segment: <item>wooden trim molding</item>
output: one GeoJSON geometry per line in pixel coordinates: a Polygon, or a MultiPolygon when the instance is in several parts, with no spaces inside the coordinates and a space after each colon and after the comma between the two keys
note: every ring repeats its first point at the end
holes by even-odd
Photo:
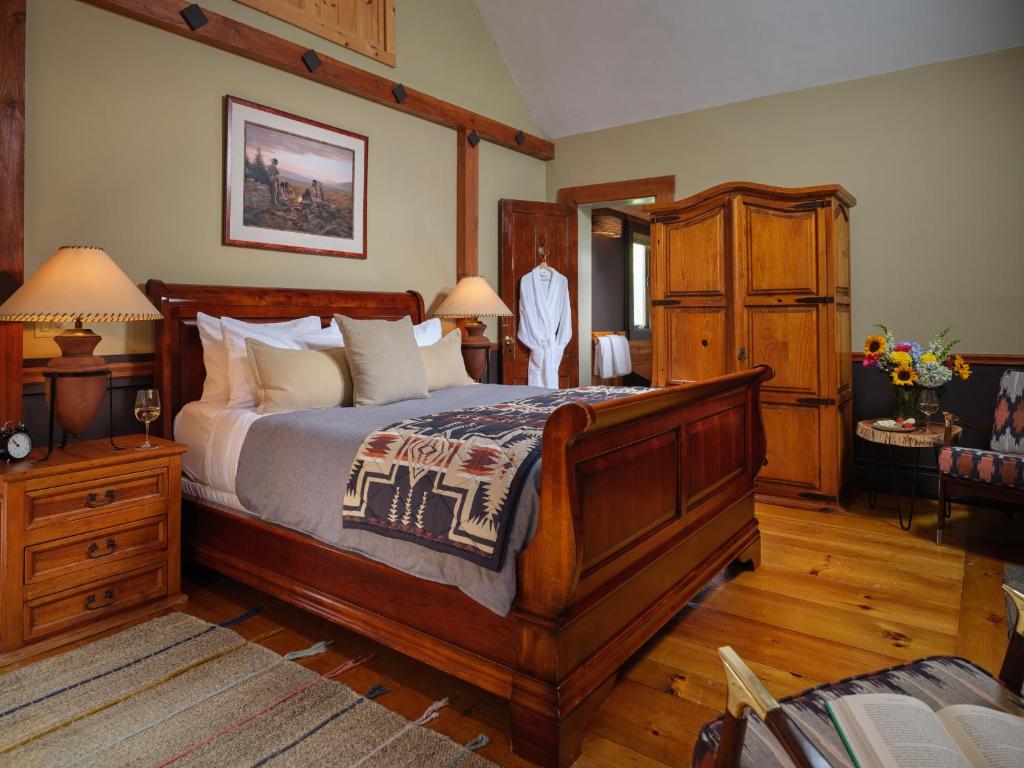
{"type": "MultiPolygon", "coordinates": [[[[152,353],[144,356],[129,356],[135,359],[117,359],[128,356],[110,356],[107,360],[114,379],[152,377],[154,365],[152,353]]],[[[21,382],[23,386],[39,384],[44,384],[43,372],[46,368],[47,359],[31,359],[26,361],[21,373],[21,382]]],[[[19,390],[19,401],[22,393],[19,390]]]]}
{"type": "Polygon", "coordinates": [[[86,3],[289,73],[453,129],[475,130],[480,139],[544,160],[554,159],[554,146],[552,142],[406,86],[319,53],[320,65],[312,71],[301,61],[308,48],[204,8],[208,22],[193,32],[179,13],[191,3],[180,0],[81,0],[86,3]],[[400,102],[394,90],[401,85],[403,97],[400,102]]]}
{"type": "MultiPolygon", "coordinates": [[[[26,0],[0,0],[0,303],[21,284],[24,274],[24,167],[26,0]]],[[[0,323],[0,369],[4,372],[0,380],[0,421],[22,418],[22,389],[20,383],[22,363],[22,323],[0,323]]]]}
{"type": "Polygon", "coordinates": [[[557,202],[577,205],[595,203],[600,203],[654,196],[656,203],[672,202],[675,195],[675,175],[651,177],[564,188],[558,190],[557,202]]]}
{"type": "MultiPolygon", "coordinates": [[[[960,353],[966,362],[972,365],[987,365],[1017,367],[1024,367],[1024,355],[999,354],[981,353],[983,354],[960,353]]],[[[854,352],[851,357],[855,363],[862,363],[865,356],[863,352],[854,352]]]]}
{"type": "Polygon", "coordinates": [[[464,128],[459,128],[457,133],[457,279],[479,274],[478,235],[479,193],[479,160],[478,139],[464,128]]]}

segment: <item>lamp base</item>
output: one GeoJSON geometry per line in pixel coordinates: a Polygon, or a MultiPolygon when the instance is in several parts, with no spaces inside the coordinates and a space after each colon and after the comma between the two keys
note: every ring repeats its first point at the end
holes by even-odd
{"type": "MultiPolygon", "coordinates": [[[[65,377],[57,379],[55,385],[58,389],[57,406],[55,418],[66,434],[76,439],[94,420],[106,394],[107,378],[99,376],[83,376],[79,377],[65,377]]],[[[104,357],[93,355],[94,349],[102,338],[91,330],[82,328],[79,322],[75,328],[65,330],[54,338],[62,353],[61,357],[50,359],[47,369],[67,373],[83,373],[106,370],[107,366],[104,357]]],[[[51,397],[49,380],[47,380],[46,401],[48,406],[51,397]]]]}
{"type": "Polygon", "coordinates": [[[480,382],[486,373],[491,344],[490,340],[483,334],[487,326],[475,318],[459,319],[458,324],[462,332],[462,353],[468,375],[475,381],[480,382]]]}

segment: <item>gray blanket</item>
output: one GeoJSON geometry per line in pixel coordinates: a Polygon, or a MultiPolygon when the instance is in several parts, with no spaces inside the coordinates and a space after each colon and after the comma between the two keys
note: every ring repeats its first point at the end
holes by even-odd
{"type": "Polygon", "coordinates": [[[257,420],[250,428],[241,450],[236,478],[236,494],[246,509],[260,518],[303,532],[340,549],[352,551],[418,577],[454,586],[499,615],[508,614],[514,600],[516,587],[516,556],[532,537],[539,507],[540,461],[525,482],[514,517],[503,567],[495,572],[451,555],[427,549],[416,543],[381,536],[365,530],[343,529],[341,508],[345,487],[356,452],[368,433],[403,419],[474,406],[511,401],[545,393],[545,389],[524,386],[474,385],[434,391],[428,399],[404,401],[384,406],[315,409],[271,415],[257,420]]]}

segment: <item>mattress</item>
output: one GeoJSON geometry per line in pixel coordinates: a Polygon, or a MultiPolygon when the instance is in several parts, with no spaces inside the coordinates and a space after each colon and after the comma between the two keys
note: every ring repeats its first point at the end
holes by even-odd
{"type": "Polygon", "coordinates": [[[186,478],[202,486],[234,496],[236,492],[236,476],[240,453],[249,429],[262,416],[253,408],[228,408],[221,404],[194,401],[185,405],[174,419],[174,439],[188,446],[189,450],[183,457],[182,466],[186,478]]]}

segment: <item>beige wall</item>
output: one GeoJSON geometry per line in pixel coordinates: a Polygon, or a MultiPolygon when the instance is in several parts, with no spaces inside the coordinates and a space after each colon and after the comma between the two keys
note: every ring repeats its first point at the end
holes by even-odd
{"type": "Polygon", "coordinates": [[[887,323],[900,338],[913,337],[923,342],[948,323],[966,352],[1024,354],[1024,193],[1024,47],[1012,50],[821,87],[556,140],[556,159],[548,165],[547,186],[549,200],[560,187],[674,173],[680,198],[724,181],[745,180],[793,186],[840,182],[859,199],[853,214],[853,325],[856,348],[875,323],[887,323]]]}
{"type": "MultiPolygon", "coordinates": [[[[27,44],[26,273],[30,274],[62,243],[100,244],[139,284],[152,276],[167,281],[356,289],[420,290],[429,306],[455,283],[455,132],[71,0],[30,0],[27,44]],[[231,94],[369,136],[368,257],[366,261],[221,246],[224,95],[231,94]]],[[[539,132],[471,0],[402,0],[397,20],[397,69],[392,69],[228,0],[205,0],[204,6],[531,132],[539,132]]],[[[481,271],[492,282],[497,278],[497,200],[501,197],[544,198],[544,162],[482,142],[480,243],[481,271]]],[[[151,323],[94,325],[103,338],[100,354],[149,351],[152,347],[151,323]]],[[[25,357],[44,357],[58,353],[52,340],[36,338],[32,326],[26,328],[25,357]]]]}

